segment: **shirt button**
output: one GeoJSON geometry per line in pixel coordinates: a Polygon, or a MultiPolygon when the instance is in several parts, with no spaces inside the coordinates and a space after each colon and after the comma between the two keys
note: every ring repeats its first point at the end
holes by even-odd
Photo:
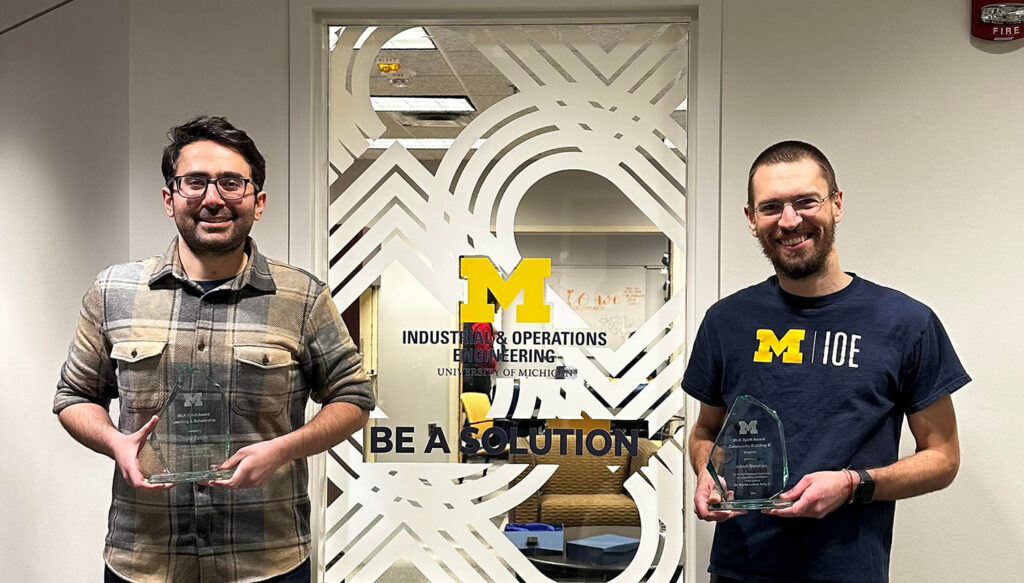
{"type": "Polygon", "coordinates": [[[264,355],[262,359],[262,364],[265,366],[269,365],[270,362],[268,356],[266,355],[264,355]]]}
{"type": "Polygon", "coordinates": [[[133,349],[131,353],[131,357],[137,357],[137,350],[133,349]]]}
{"type": "Polygon", "coordinates": [[[200,351],[200,352],[205,350],[205,344],[202,342],[201,341],[198,345],[198,351],[200,351]]]}

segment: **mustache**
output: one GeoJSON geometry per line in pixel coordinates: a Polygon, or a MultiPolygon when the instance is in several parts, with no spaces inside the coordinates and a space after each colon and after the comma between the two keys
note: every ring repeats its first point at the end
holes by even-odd
{"type": "Polygon", "coordinates": [[[217,213],[203,212],[202,210],[194,216],[199,220],[218,219],[231,219],[235,218],[235,214],[230,212],[222,213],[217,213]]]}
{"type": "Polygon", "coordinates": [[[799,229],[790,231],[782,230],[778,236],[772,235],[768,236],[768,238],[772,239],[788,237],[794,236],[805,235],[812,237],[816,236],[818,233],[818,231],[812,230],[804,230],[799,229]]]}

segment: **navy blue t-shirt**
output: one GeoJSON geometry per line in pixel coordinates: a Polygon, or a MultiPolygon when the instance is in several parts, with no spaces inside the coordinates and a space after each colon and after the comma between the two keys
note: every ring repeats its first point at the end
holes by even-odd
{"type": "MultiPolygon", "coordinates": [[[[896,462],[903,417],[922,410],[970,381],[936,315],[927,306],[897,291],[871,283],[852,274],[852,283],[836,293],[810,299],[783,292],[776,277],[731,295],[710,307],[699,329],[682,383],[685,392],[712,406],[730,406],[739,395],[751,395],[777,411],[784,427],[790,474],[786,489],[793,487],[805,474],[845,468],[870,469],[896,462]]],[[[751,582],[772,581],[888,581],[895,502],[877,502],[864,505],[845,505],[821,519],[775,517],[752,512],[717,525],[711,557],[710,572],[751,582]]]]}

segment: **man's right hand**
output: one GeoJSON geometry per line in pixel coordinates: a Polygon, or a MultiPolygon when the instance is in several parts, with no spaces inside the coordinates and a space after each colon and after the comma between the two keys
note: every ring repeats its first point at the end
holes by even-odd
{"type": "Polygon", "coordinates": [[[153,416],[145,425],[136,432],[126,435],[119,432],[112,436],[109,446],[112,454],[123,477],[127,483],[136,488],[152,490],[163,490],[171,488],[175,484],[153,484],[147,481],[142,472],[139,460],[139,453],[158,422],[158,416],[153,416]]]}
{"type": "Polygon", "coordinates": [[[700,473],[694,499],[694,512],[700,519],[711,522],[722,522],[746,513],[743,511],[714,511],[709,509],[709,504],[714,503],[721,502],[721,497],[717,490],[713,479],[705,468],[700,473]]]}

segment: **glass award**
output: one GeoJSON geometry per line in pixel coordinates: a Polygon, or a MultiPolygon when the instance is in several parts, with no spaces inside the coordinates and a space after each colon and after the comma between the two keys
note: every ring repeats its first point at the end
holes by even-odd
{"type": "Polygon", "coordinates": [[[722,499],[720,503],[709,504],[709,508],[716,511],[777,509],[791,506],[794,502],[778,499],[778,495],[784,491],[788,478],[788,464],[782,423],[775,411],[748,394],[738,397],[730,409],[710,452],[707,468],[722,499]]]}
{"type": "Polygon", "coordinates": [[[230,478],[234,470],[217,470],[230,454],[230,442],[228,404],[223,389],[204,372],[187,366],[178,377],[172,390],[158,413],[159,419],[148,440],[149,447],[140,453],[140,462],[151,483],[191,482],[230,478]],[[147,470],[147,466],[160,469],[151,473],[147,470]]]}

